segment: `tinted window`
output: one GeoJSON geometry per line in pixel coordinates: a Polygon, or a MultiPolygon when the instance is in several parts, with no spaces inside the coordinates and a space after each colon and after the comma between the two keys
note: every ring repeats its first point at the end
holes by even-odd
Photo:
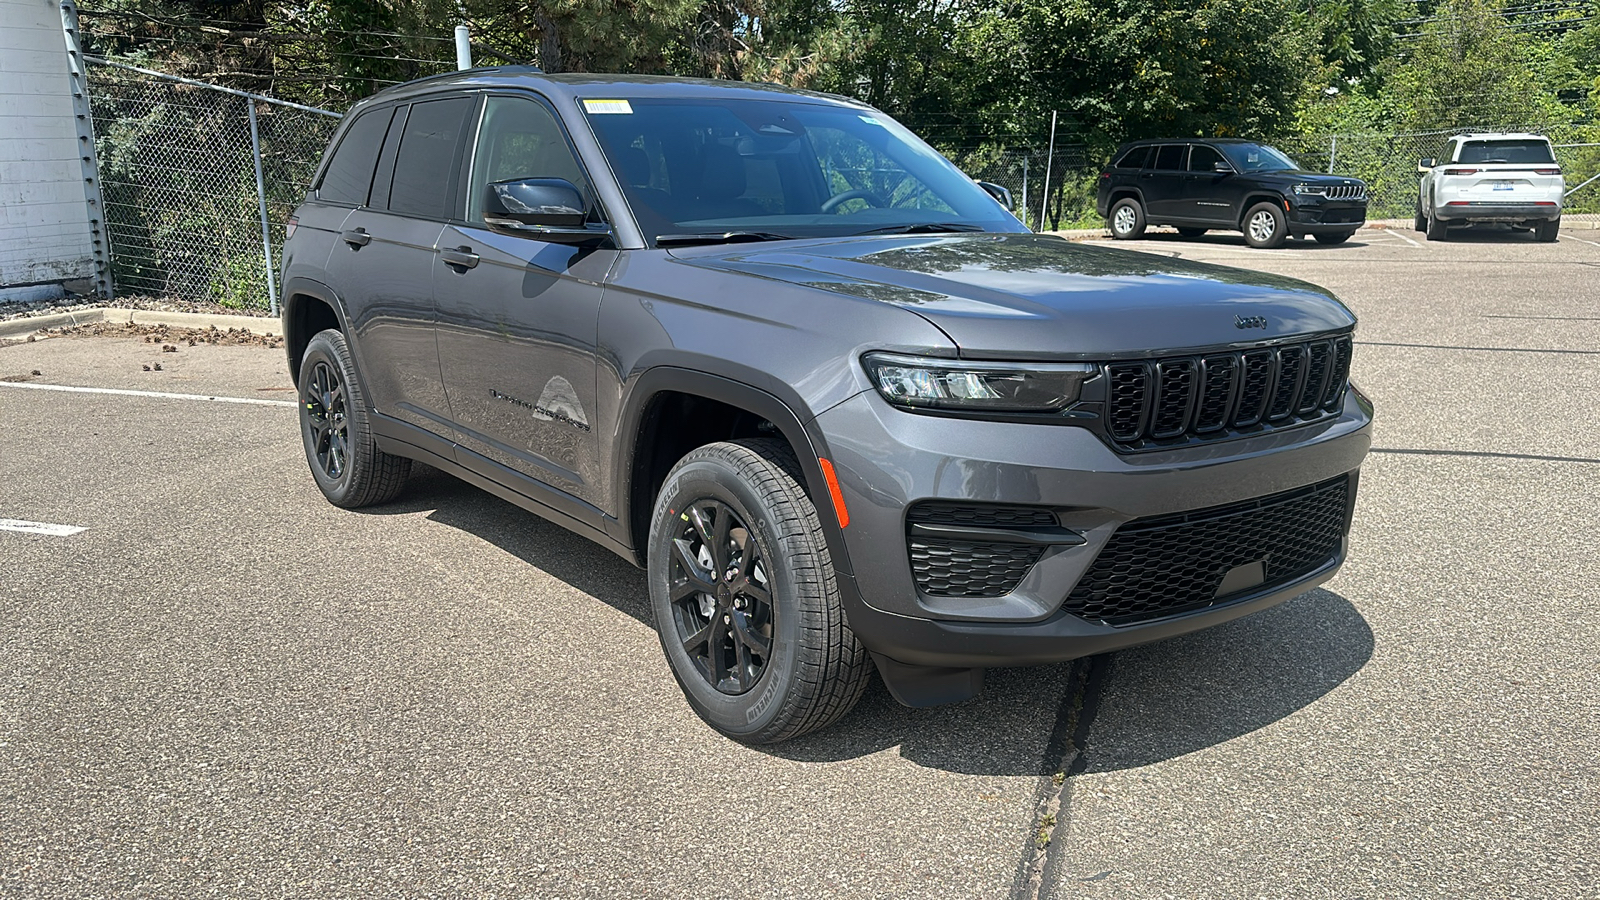
{"type": "Polygon", "coordinates": [[[393,112],[392,108],[364,112],[349,127],[330,160],[317,190],[317,198],[331,202],[362,205],[367,203],[376,162],[393,112]]]}
{"type": "Polygon", "coordinates": [[[1196,172],[1215,172],[1215,164],[1225,162],[1223,156],[1214,148],[1203,145],[1192,145],[1189,162],[1189,170],[1196,172]]]}
{"type": "Polygon", "coordinates": [[[1164,170],[1180,170],[1184,168],[1184,157],[1185,145],[1164,145],[1159,148],[1154,168],[1164,170]]]}
{"type": "Polygon", "coordinates": [[[1147,146],[1140,146],[1128,151],[1114,163],[1115,167],[1136,169],[1145,167],[1149,158],[1151,148],[1147,146]]]}
{"type": "Polygon", "coordinates": [[[1242,172],[1283,171],[1297,170],[1299,166],[1290,158],[1269,146],[1253,144],[1223,144],[1223,150],[1226,156],[1235,169],[1242,172]]]}
{"type": "Polygon", "coordinates": [[[1554,163],[1551,147],[1543,140],[1496,140],[1492,141],[1468,141],[1463,144],[1457,162],[1470,163],[1554,163]]]}
{"type": "Polygon", "coordinates": [[[482,221],[482,208],[487,184],[498,181],[527,178],[561,178],[577,186],[587,202],[592,203],[592,195],[582,169],[567,143],[564,133],[553,114],[540,103],[525,98],[491,97],[487,101],[478,135],[468,191],[468,220],[482,221]]]}
{"type": "Polygon", "coordinates": [[[471,98],[462,97],[414,104],[406,123],[396,161],[388,208],[394,213],[430,218],[447,218],[451,212],[448,208],[454,154],[463,123],[474,102],[471,98]]]}

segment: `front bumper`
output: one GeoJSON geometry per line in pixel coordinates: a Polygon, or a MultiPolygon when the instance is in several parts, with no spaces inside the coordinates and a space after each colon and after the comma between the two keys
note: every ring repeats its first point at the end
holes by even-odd
{"type": "Polygon", "coordinates": [[[1367,207],[1365,203],[1358,203],[1334,201],[1316,201],[1308,197],[1296,200],[1292,199],[1288,225],[1290,232],[1298,236],[1311,234],[1353,232],[1365,223],[1367,207]]]}
{"type": "Polygon", "coordinates": [[[1494,222],[1505,222],[1544,221],[1560,219],[1562,209],[1560,205],[1552,202],[1533,202],[1449,201],[1436,209],[1436,217],[1443,221],[1494,222]]]}
{"type": "Polygon", "coordinates": [[[1292,581],[1234,592],[1211,605],[1125,624],[1085,618],[1062,607],[1121,525],[1130,521],[1216,507],[1295,490],[1347,474],[1353,479],[1370,445],[1371,407],[1352,389],[1337,416],[1271,434],[1153,452],[1120,455],[1084,427],[991,422],[913,414],[892,408],[874,394],[862,394],[820,415],[816,422],[826,435],[851,521],[843,535],[855,576],[840,579],[851,627],[870,650],[900,663],[926,667],[979,668],[1058,662],[1166,638],[1246,615],[1297,595],[1332,577],[1346,555],[1342,539],[1333,558],[1292,581]],[[970,598],[930,595],[919,590],[908,546],[907,508],[926,499],[1051,508],[1064,526],[1084,537],[1082,545],[1058,548],[1041,557],[1011,593],[997,597],[970,598]]]}

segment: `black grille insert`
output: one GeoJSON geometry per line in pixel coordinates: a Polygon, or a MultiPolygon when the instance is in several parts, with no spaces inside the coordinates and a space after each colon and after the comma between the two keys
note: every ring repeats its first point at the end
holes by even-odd
{"type": "MultiPolygon", "coordinates": [[[[974,537],[944,538],[908,534],[908,549],[915,582],[919,591],[932,596],[974,598],[997,597],[1013,592],[1043,554],[1044,546],[1002,540],[988,541],[974,537]]],[[[992,528],[1021,530],[1059,527],[1057,515],[1047,508],[943,501],[924,501],[913,505],[907,513],[907,525],[940,525],[974,529],[992,528]]]]}
{"type": "Polygon", "coordinates": [[[1332,560],[1339,550],[1348,519],[1349,479],[1345,475],[1318,485],[1242,503],[1184,514],[1129,522],[1118,529],[1063,605],[1066,610],[1080,616],[1121,624],[1149,619],[1211,604],[1227,573],[1238,567],[1261,562],[1266,581],[1248,590],[1260,590],[1286,584],[1306,575],[1332,560]]]}
{"type": "Polygon", "coordinates": [[[1108,435],[1125,449],[1155,449],[1191,441],[1223,438],[1242,431],[1291,426],[1330,416],[1339,409],[1348,382],[1352,344],[1349,334],[1330,339],[1287,344],[1246,351],[1105,364],[1108,435]]]}

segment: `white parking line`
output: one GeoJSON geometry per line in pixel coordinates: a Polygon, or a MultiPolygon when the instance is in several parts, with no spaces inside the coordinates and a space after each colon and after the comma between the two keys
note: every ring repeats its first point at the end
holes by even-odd
{"type": "Polygon", "coordinates": [[[12,531],[35,534],[54,536],[69,536],[84,531],[85,527],[7,519],[0,519],[0,530],[12,531]]]}
{"type": "Polygon", "coordinates": [[[1591,245],[1592,246],[1600,247],[1600,243],[1573,236],[1573,235],[1568,234],[1561,236],[1565,239],[1570,239],[1591,245]]]}
{"type": "Polygon", "coordinates": [[[1389,234],[1402,240],[1414,247],[1426,249],[1425,245],[1406,236],[1397,231],[1384,229],[1385,233],[1389,234]]]}
{"type": "Polygon", "coordinates": [[[286,407],[294,407],[298,404],[292,401],[246,398],[116,389],[82,387],[14,382],[0,382],[0,387],[50,391],[99,394],[169,399],[286,407]]]}

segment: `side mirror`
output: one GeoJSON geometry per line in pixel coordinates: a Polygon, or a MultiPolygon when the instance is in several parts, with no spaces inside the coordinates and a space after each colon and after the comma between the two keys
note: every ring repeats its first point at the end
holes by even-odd
{"type": "Polygon", "coordinates": [[[1217,173],[1226,174],[1230,174],[1235,171],[1233,167],[1226,162],[1218,161],[1213,164],[1213,171],[1217,173]]]}
{"type": "Polygon", "coordinates": [[[554,178],[530,178],[494,182],[487,185],[484,200],[484,217],[486,224],[498,231],[556,243],[582,243],[597,242],[610,235],[610,230],[603,226],[591,227],[586,224],[587,215],[581,193],[570,181],[554,178]]]}
{"type": "Polygon", "coordinates": [[[976,183],[986,192],[1009,211],[1015,208],[1013,197],[1009,189],[995,183],[980,181],[976,183]]]}
{"type": "Polygon", "coordinates": [[[1437,166],[1437,160],[1434,158],[1424,158],[1419,160],[1418,169],[1418,173],[1424,173],[1437,166]]]}

